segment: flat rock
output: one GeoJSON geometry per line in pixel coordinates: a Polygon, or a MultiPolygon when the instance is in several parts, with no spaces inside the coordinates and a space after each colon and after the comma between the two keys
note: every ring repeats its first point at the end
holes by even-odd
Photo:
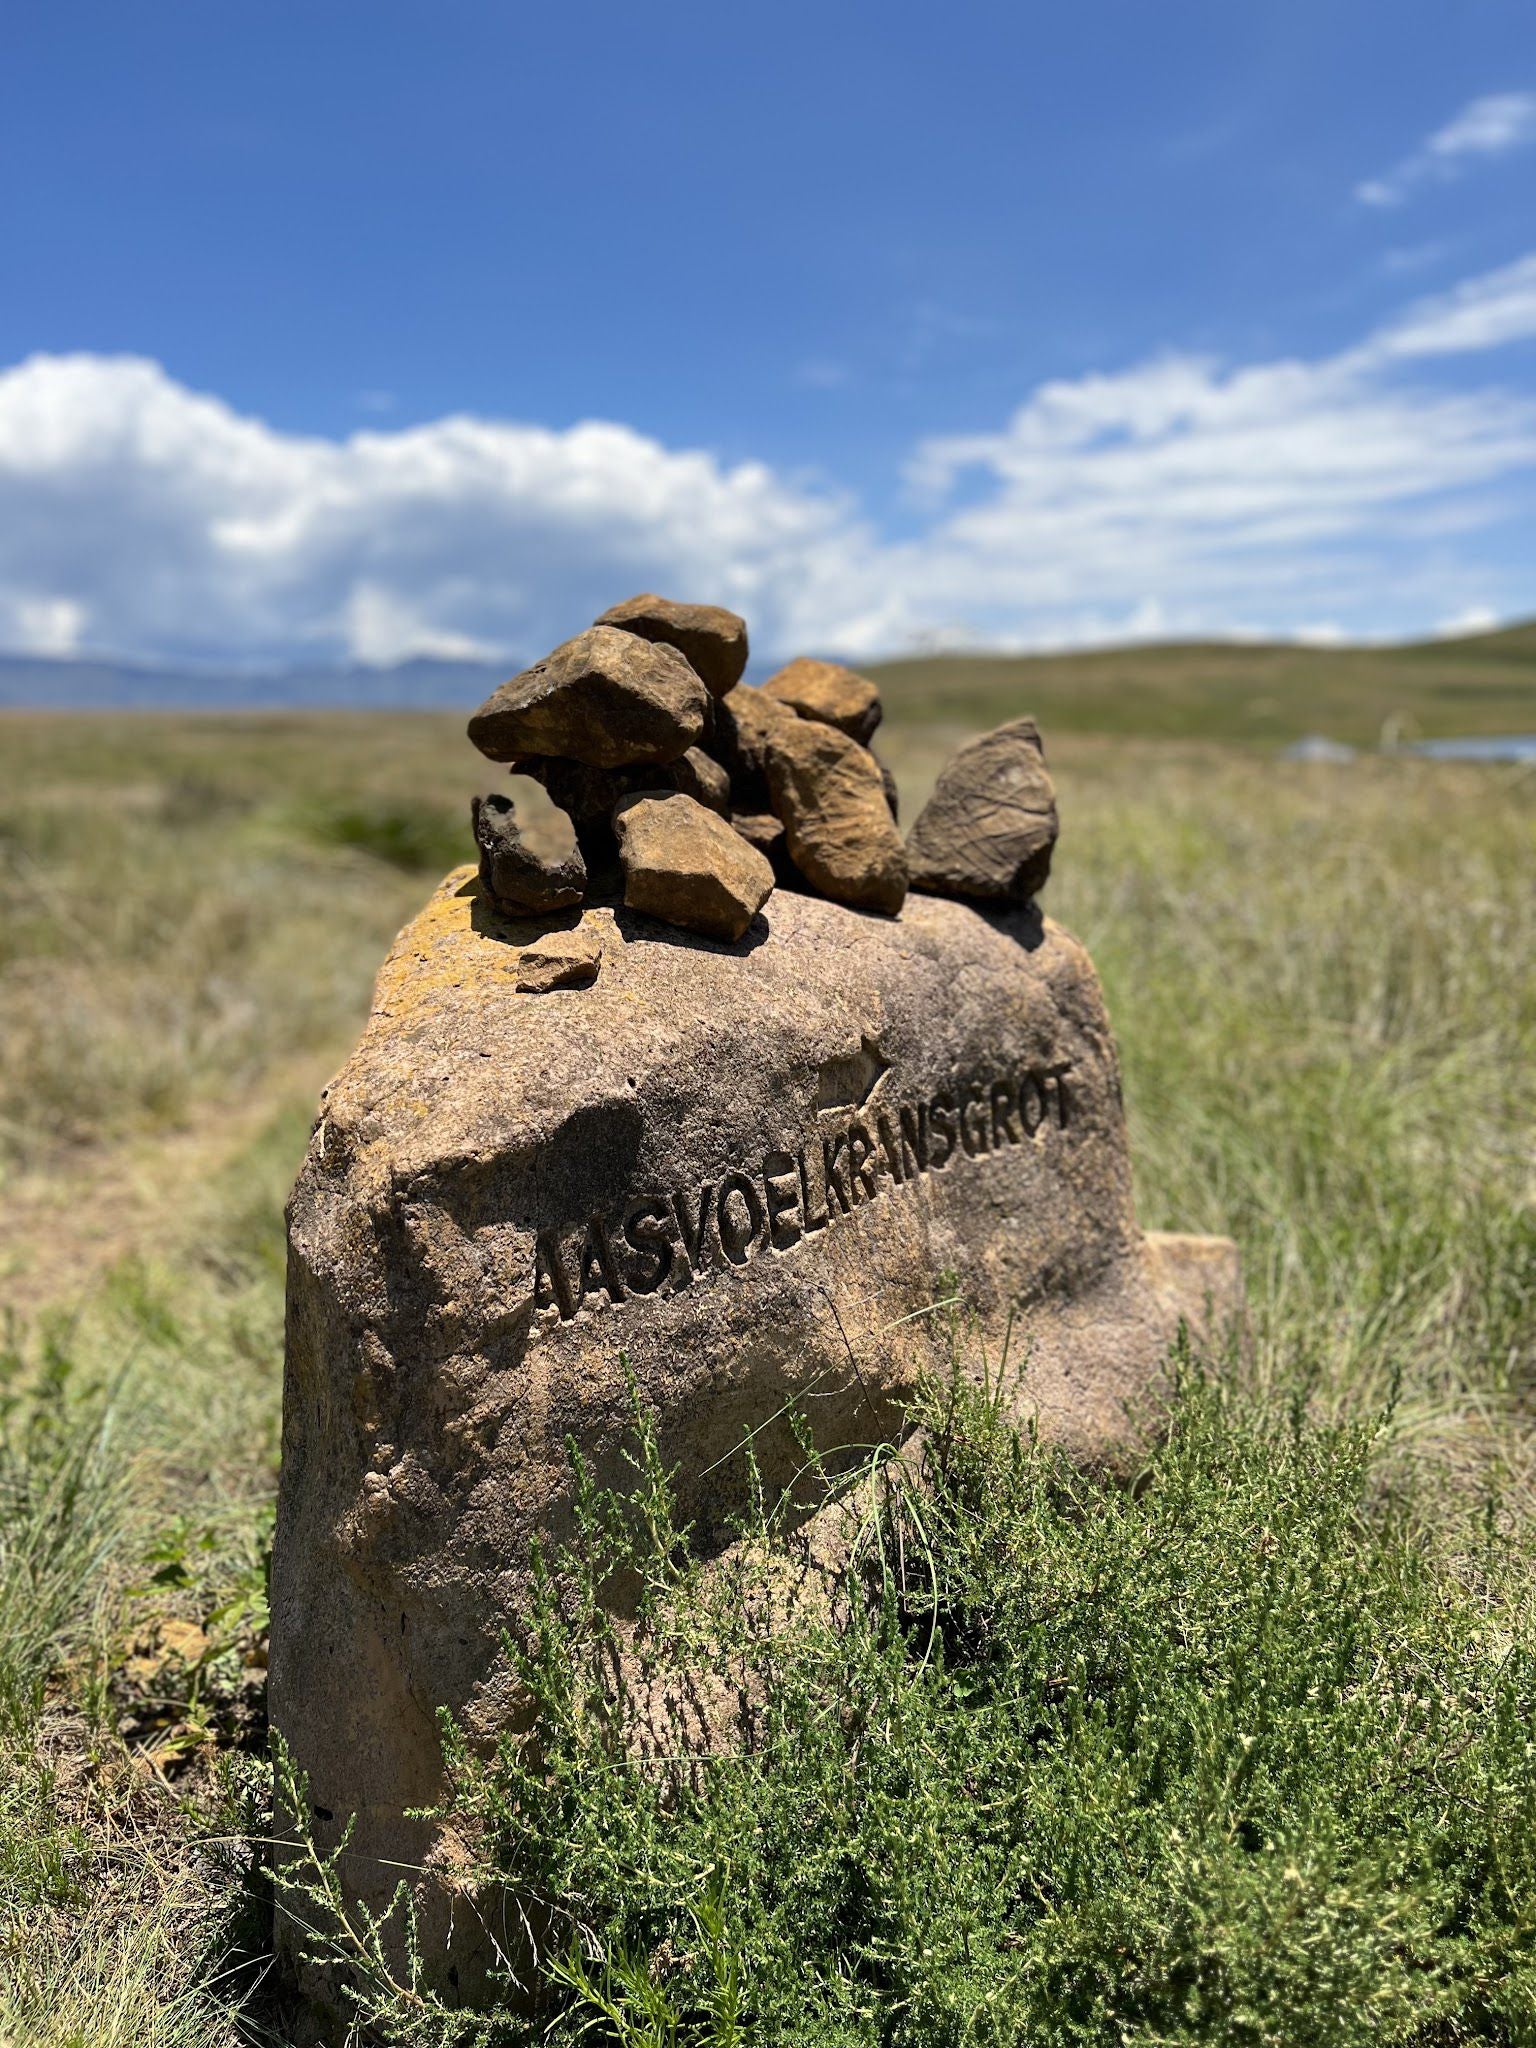
{"type": "Polygon", "coordinates": [[[1091,1460],[1122,1444],[1162,1378],[1181,1315],[1200,1328],[1237,1303],[1235,1253],[1226,1241],[1146,1238],[1137,1225],[1115,1046],[1091,962],[1081,946],[1033,907],[992,911],[914,894],[896,919],[868,920],[821,898],[775,893],[756,943],[726,947],[668,932],[625,910],[585,913],[604,933],[603,974],[577,997],[518,995],[470,868],[451,875],[391,950],[363,1039],[329,1088],[291,1201],[283,1449],[272,1586],[270,1716],[307,1775],[318,1848],[328,1854],[354,1826],[340,1876],[352,1895],[381,1912],[404,1876],[418,1911],[425,1983],[464,1992],[487,1953],[448,1833],[420,1818],[445,1792],[436,1713],[446,1707],[483,1743],[519,1708],[498,1640],[528,1615],[534,1546],[564,1542],[576,1512],[568,1438],[601,1484],[623,1482],[633,1376],[702,1552],[729,1561],[730,1523],[751,1484],[741,1447],[750,1435],[765,1486],[781,1488],[805,1463],[788,1410],[797,1403],[822,1448],[900,1440],[918,1377],[951,1369],[945,1320],[927,1313],[950,1274],[976,1324],[955,1359],[971,1375],[1013,1335],[1002,1397],[1047,1440],[1091,1460]]]}
{"type": "Polygon", "coordinates": [[[566,843],[553,853],[532,847],[518,829],[513,798],[500,792],[472,798],[471,810],[472,828],[480,853],[480,877],[487,894],[501,908],[515,914],[553,912],[582,903],[586,892],[587,872],[573,832],[566,834],[566,843]]]}
{"type": "Polygon", "coordinates": [[[880,769],[868,751],[835,727],[799,717],[774,728],[764,749],[772,809],[784,823],[789,854],[810,885],[840,903],[890,914],[899,910],[907,891],[907,859],[889,806],[880,769]]]}
{"type": "Polygon", "coordinates": [[[603,956],[600,936],[585,919],[573,929],[546,932],[522,948],[517,961],[516,986],[521,992],[541,994],[561,989],[587,987],[597,978],[603,956]]]}
{"type": "Polygon", "coordinates": [[[681,653],[715,696],[723,696],[740,680],[750,656],[746,621],[733,612],[717,606],[679,603],[647,592],[608,609],[595,623],[615,627],[653,642],[671,645],[681,653]]]}
{"type": "Polygon", "coordinates": [[[1046,766],[1040,734],[1032,718],[1013,720],[961,748],[942,771],[933,794],[908,833],[907,850],[913,888],[929,893],[979,901],[1021,903],[1036,895],[1048,877],[1059,828],[1053,781],[1046,766]]]}
{"type": "Polygon", "coordinates": [[[627,906],[685,929],[727,941],[739,940],[775,886],[770,862],[731,827],[728,821],[680,791],[663,795],[637,795],[623,800],[614,815],[627,906]]]}
{"type": "Polygon", "coordinates": [[[500,686],[470,718],[469,739],[491,760],[510,763],[527,756],[557,756],[603,769],[672,762],[703,736],[710,697],[696,673],[678,650],[608,626],[597,626],[560,645],[546,659],[500,686]]]}
{"type": "Polygon", "coordinates": [[[762,684],[763,695],[790,706],[799,716],[831,725],[866,746],[883,717],[878,690],[872,682],[843,665],[800,656],[762,684]]]}

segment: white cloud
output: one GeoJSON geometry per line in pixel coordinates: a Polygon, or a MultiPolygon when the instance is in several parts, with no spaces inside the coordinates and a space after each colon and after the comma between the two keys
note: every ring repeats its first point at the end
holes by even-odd
{"type": "Polygon", "coordinates": [[[1536,142],[1536,93],[1513,92],[1489,95],[1474,100],[1385,175],[1362,182],[1356,187],[1355,198],[1365,205],[1384,209],[1399,205],[1424,185],[1451,182],[1479,160],[1491,159],[1536,142]]]}
{"type": "Polygon", "coordinates": [[[1472,604],[1438,621],[1434,630],[1439,637],[1454,638],[1492,631],[1501,623],[1499,613],[1488,605],[1472,604]]]}
{"type": "Polygon", "coordinates": [[[1536,456],[1536,396],[1470,377],[1470,358],[1536,334],[1536,255],[1416,304],[1336,356],[1241,365],[1177,355],[1040,385],[1000,428],[920,442],[908,463],[914,503],[903,538],[882,537],[850,501],[823,485],[661,444],[621,425],[589,421],[564,430],[463,416],[336,440],[287,434],[184,388],[155,363],[133,358],[36,357],[0,375],[0,644],[61,652],[80,647],[172,660],[399,659],[415,654],[533,657],[627,592],[648,586],[720,600],[747,613],[760,655],[815,649],[864,656],[940,644],[1015,647],[1187,634],[1375,634],[1423,630],[1473,604],[1529,609],[1531,591],[1501,584],[1487,558],[1528,530],[1536,456]]]}
{"type": "Polygon", "coordinates": [[[854,545],[859,530],[838,498],[789,485],[760,463],[724,467],[706,453],[672,451],[624,426],[590,421],[564,431],[460,416],[400,431],[363,431],[340,441],[284,434],[180,385],[150,360],[83,356],[35,357],[0,375],[0,645],[28,638],[23,608],[64,593],[78,602],[90,645],[184,659],[344,653],[363,660],[480,647],[534,653],[609,602],[649,583],[713,591],[774,623],[824,594],[823,547],[854,545]]]}
{"type": "Polygon", "coordinates": [[[80,645],[86,621],[85,607],[70,598],[30,596],[15,599],[13,610],[17,646],[22,652],[51,656],[66,656],[74,653],[80,645]]]}
{"type": "Polygon", "coordinates": [[[1536,255],[1531,255],[1493,272],[1471,279],[1450,291],[1418,302],[1376,336],[1368,346],[1381,356],[1413,357],[1444,356],[1486,349],[1536,337],[1536,255]]]}

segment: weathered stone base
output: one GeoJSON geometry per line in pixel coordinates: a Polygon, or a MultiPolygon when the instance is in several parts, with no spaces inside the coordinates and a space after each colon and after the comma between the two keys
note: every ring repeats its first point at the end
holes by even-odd
{"type": "Polygon", "coordinates": [[[518,953],[543,927],[501,919],[465,870],[450,876],[390,953],[363,1041],[328,1091],[292,1201],[284,1456],[274,1574],[271,1715],[308,1777],[322,1847],[355,1815],[348,1879],[377,1907],[413,1868],[439,1981],[469,1995],[484,1947],[473,1910],[430,1874],[454,1847],[402,1813],[440,1796],[437,1707],[488,1733],[509,1710],[496,1663],[497,1634],[525,1602],[530,1544],[571,1530],[570,1438],[602,1479],[618,1479],[632,1371],[703,1543],[717,1542],[740,1495],[744,1436],[772,1485],[801,1459],[783,1409],[803,1395],[824,1448],[901,1431],[903,1403],[924,1371],[943,1366],[941,1320],[922,1313],[945,1288],[961,1297],[995,1358],[1006,1327],[1023,1368],[1020,1399],[1047,1438],[1091,1459],[1113,1450],[1156,1387],[1181,1316],[1200,1330],[1237,1312],[1237,1255],[1227,1240],[1142,1235],[1135,1225],[1116,1057],[1096,978],[1082,946],[1032,908],[995,914],[917,895],[891,920],[781,890],[736,944],[693,939],[620,909],[587,910],[604,958],[592,987],[519,994],[518,953]]]}

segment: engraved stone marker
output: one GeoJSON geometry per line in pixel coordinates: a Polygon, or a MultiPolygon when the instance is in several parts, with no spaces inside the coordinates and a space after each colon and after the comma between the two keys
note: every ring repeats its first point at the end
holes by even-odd
{"type": "Polygon", "coordinates": [[[450,1947],[431,1870],[449,1852],[429,1824],[403,1817],[439,1796],[438,1706],[486,1732],[505,1714],[496,1637],[526,1599],[530,1543],[571,1529],[568,1436],[611,1479],[630,1412],[625,1361],[658,1418],[663,1455],[680,1469],[681,1510],[714,1542],[741,1486],[741,1461],[726,1456],[749,1432],[770,1483],[801,1461],[783,1409],[798,1394],[826,1447],[898,1431],[901,1400],[925,1366],[942,1364],[936,1319],[920,1314],[948,1274],[995,1347],[1011,1314],[1028,1407],[1045,1435],[1091,1455],[1125,1433],[1125,1408],[1155,1384],[1179,1318],[1235,1301],[1235,1255],[1227,1241],[1146,1237],[1136,1227],[1114,1040],[1085,950],[1032,906],[993,912],[914,894],[891,920],[780,889],[738,942],[692,938],[620,908],[584,912],[604,958],[591,987],[519,993],[518,956],[542,928],[497,914],[469,869],[451,875],[390,953],[363,1040],[328,1091],[291,1204],[288,1356],[271,1661],[271,1716],[309,1777],[319,1842],[329,1848],[355,1814],[346,1881],[376,1907],[415,1866],[428,1947],[447,1982],[473,1955],[463,1914],[450,1947]]]}

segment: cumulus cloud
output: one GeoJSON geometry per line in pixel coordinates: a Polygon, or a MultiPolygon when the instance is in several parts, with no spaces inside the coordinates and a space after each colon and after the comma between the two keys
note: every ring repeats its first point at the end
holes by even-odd
{"type": "Polygon", "coordinates": [[[182,386],[156,363],[134,358],[37,357],[0,374],[0,644],[56,653],[82,648],[176,661],[534,656],[630,589],[710,596],[745,611],[762,655],[814,649],[862,657],[939,645],[1044,646],[1163,635],[1414,631],[1475,606],[1530,604],[1529,590],[1503,592],[1480,563],[1486,545],[1521,531],[1536,463],[1536,398],[1469,375],[1471,357],[1536,335],[1536,255],[1417,303],[1333,357],[1238,365],[1180,354],[1040,385],[999,428],[927,439],[911,451],[904,537],[883,536],[844,494],[762,465],[669,448],[622,425],[590,421],[564,430],[466,416],[332,440],[285,433],[182,386]]]}
{"type": "Polygon", "coordinates": [[[578,618],[649,582],[710,591],[776,623],[812,606],[833,551],[858,545],[858,524],[836,495],[795,487],[758,462],[726,467],[704,452],[672,451],[624,426],[592,421],[562,431],[460,416],[405,430],[359,432],[340,442],[285,434],[182,386],[151,360],[39,355],[0,375],[0,644],[39,646],[38,622],[62,601],[79,606],[79,636],[92,646],[192,660],[344,653],[365,661],[494,649],[512,654],[541,649],[578,618]]]}
{"type": "Polygon", "coordinates": [[[1354,197],[1363,204],[1378,208],[1397,207],[1424,186],[1452,182],[1478,161],[1496,158],[1536,141],[1536,93],[1512,92],[1484,96],[1474,100],[1387,173],[1357,185],[1354,197]]]}

